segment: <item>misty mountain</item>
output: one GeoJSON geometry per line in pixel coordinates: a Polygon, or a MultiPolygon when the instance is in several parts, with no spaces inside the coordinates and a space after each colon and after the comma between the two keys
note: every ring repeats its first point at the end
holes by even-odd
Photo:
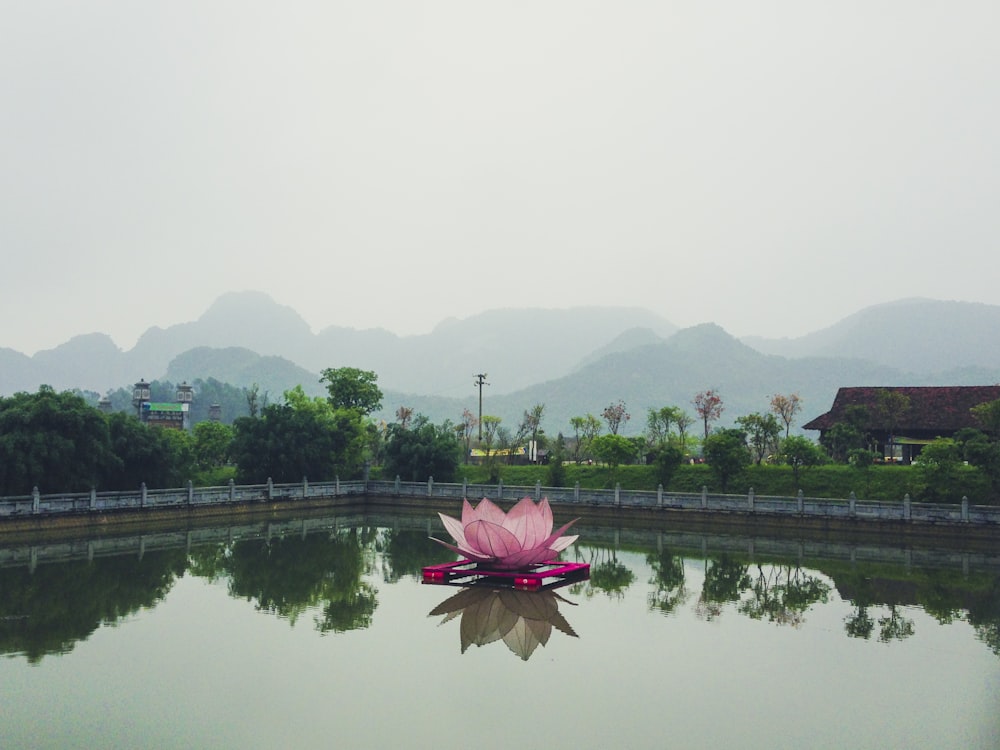
{"type": "Polygon", "coordinates": [[[762,352],[795,358],[811,356],[844,357],[862,359],[912,372],[943,372],[959,366],[977,366],[1000,369],[1000,306],[965,302],[922,299],[905,299],[864,309],[825,329],[797,338],[770,339],[758,337],[744,337],[743,342],[762,352]]]}
{"type": "Polygon", "coordinates": [[[79,336],[55,348],[36,353],[34,357],[19,359],[11,349],[0,354],[0,393],[35,389],[44,382],[58,389],[82,388],[101,392],[143,378],[150,380],[164,376],[172,360],[193,348],[243,348],[265,356],[279,356],[317,375],[326,367],[354,367],[377,371],[382,388],[456,397],[468,391],[476,373],[488,373],[493,392],[511,392],[542,380],[563,375],[583,358],[627,330],[643,326],[664,336],[674,333],[676,326],[641,308],[506,309],[489,311],[461,320],[445,320],[427,335],[401,337],[382,329],[359,330],[333,326],[314,335],[304,320],[290,307],[278,304],[261,292],[241,292],[222,295],[198,320],[165,328],[151,327],[141,336],[132,350],[122,352],[104,333],[79,336]]]}
{"type": "MultiPolygon", "coordinates": [[[[504,426],[515,429],[525,411],[537,403],[545,404],[544,429],[550,434],[572,434],[570,418],[590,413],[599,417],[605,407],[622,399],[632,415],[622,434],[635,435],[644,431],[648,409],[674,404],[696,418],[692,400],[697,393],[712,387],[723,397],[724,413],[716,426],[731,426],[736,418],[754,412],[768,412],[771,395],[798,393],[804,405],[794,424],[799,426],[828,410],[839,387],[851,385],[969,385],[1000,381],[1000,368],[964,368],[936,374],[916,374],[864,360],[830,357],[790,358],[758,352],[712,323],[682,330],[665,341],[611,353],[563,377],[531,386],[512,394],[494,395],[485,390],[483,413],[501,417],[504,426]]],[[[391,394],[402,401],[396,403],[387,395],[384,416],[387,420],[398,405],[407,405],[435,420],[458,420],[463,408],[478,411],[477,395],[471,392],[467,398],[445,402],[428,400],[416,395],[391,394]]],[[[704,427],[699,422],[690,427],[694,434],[700,434],[704,427]]]]}
{"type": "Polygon", "coordinates": [[[713,323],[680,330],[647,311],[630,308],[579,308],[568,310],[494,310],[462,320],[446,320],[427,335],[401,337],[386,331],[330,327],[314,335],[295,311],[259,293],[224,294],[198,321],[147,331],[131,351],[121,352],[105,334],[82,335],[31,358],[9,349],[0,349],[0,393],[37,389],[40,384],[105,392],[144,378],[177,382],[211,378],[243,388],[256,382],[274,398],[298,384],[311,396],[325,393],[319,381],[322,368],[348,366],[374,370],[385,395],[381,418],[391,421],[398,406],[408,406],[436,421],[460,419],[463,409],[479,413],[475,373],[489,373],[483,392],[484,413],[502,417],[504,426],[514,429],[525,411],[538,402],[546,405],[543,427],[550,433],[570,433],[569,418],[592,413],[597,417],[608,404],[623,400],[632,414],[625,434],[641,432],[647,409],[675,404],[694,415],[691,399],[701,390],[716,388],[724,399],[723,427],[740,415],[767,410],[771,394],[799,393],[805,403],[798,425],[828,410],[838,387],[870,385],[970,385],[1000,382],[1000,351],[994,331],[1000,330],[1000,307],[915,300],[868,308],[823,331],[793,340],[737,339],[713,323]]]}

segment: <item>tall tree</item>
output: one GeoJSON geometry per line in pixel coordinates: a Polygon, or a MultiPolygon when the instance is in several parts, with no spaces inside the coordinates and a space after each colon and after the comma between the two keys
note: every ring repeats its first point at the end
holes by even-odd
{"type": "Polygon", "coordinates": [[[697,393],[692,402],[695,407],[696,412],[703,422],[704,428],[704,436],[707,440],[709,436],[709,423],[718,420],[723,412],[723,404],[721,396],[713,389],[697,393]]]}
{"type": "Polygon", "coordinates": [[[574,430],[574,460],[577,464],[586,456],[592,442],[600,433],[602,427],[600,421],[593,415],[589,413],[585,416],[579,416],[571,418],[570,423],[574,430]]]}
{"type": "Polygon", "coordinates": [[[377,376],[375,372],[351,367],[325,368],[321,374],[320,382],[326,384],[330,404],[336,409],[354,409],[366,416],[381,408],[383,395],[377,384],[377,376]]]}
{"type": "Polygon", "coordinates": [[[609,404],[602,412],[602,416],[608,424],[609,432],[616,436],[619,432],[630,419],[630,415],[627,410],[624,401],[620,400],[616,403],[609,404]]]}
{"type": "Polygon", "coordinates": [[[780,427],[776,417],[772,414],[754,413],[736,418],[736,424],[745,432],[747,445],[756,464],[761,464],[764,458],[776,452],[780,435],[780,427]]]}
{"type": "Polygon", "coordinates": [[[449,482],[454,481],[462,450],[453,426],[448,422],[435,427],[424,415],[416,415],[409,429],[398,423],[389,425],[384,467],[387,476],[397,475],[405,481],[425,481],[432,476],[436,481],[449,482]]]}
{"type": "Polygon", "coordinates": [[[781,419],[785,426],[785,437],[789,437],[790,428],[795,416],[802,409],[802,401],[797,393],[787,395],[777,394],[771,397],[770,404],[771,412],[781,419]]]}
{"type": "Polygon", "coordinates": [[[703,445],[704,456],[712,472],[719,482],[723,493],[727,492],[730,481],[742,474],[751,461],[750,453],[746,446],[745,435],[740,429],[722,429],[706,438],[703,445]]]}

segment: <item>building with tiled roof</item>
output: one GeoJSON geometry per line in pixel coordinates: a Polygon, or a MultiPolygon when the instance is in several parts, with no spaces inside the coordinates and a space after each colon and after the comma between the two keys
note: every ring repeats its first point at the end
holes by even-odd
{"type": "Polygon", "coordinates": [[[971,412],[972,407],[1000,399],[1000,385],[984,386],[898,387],[845,387],[838,390],[831,410],[803,425],[803,429],[820,431],[820,437],[836,424],[848,421],[847,414],[850,407],[866,407],[867,421],[859,426],[869,434],[885,458],[910,463],[924,445],[939,437],[950,437],[963,428],[984,429],[971,412]],[[891,435],[886,425],[886,419],[880,412],[880,404],[886,392],[904,395],[909,403],[909,407],[897,415],[895,427],[891,435]]]}

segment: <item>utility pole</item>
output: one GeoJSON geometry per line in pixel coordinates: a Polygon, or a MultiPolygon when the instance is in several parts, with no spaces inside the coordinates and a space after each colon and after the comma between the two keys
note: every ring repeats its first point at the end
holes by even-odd
{"type": "Polygon", "coordinates": [[[487,375],[486,373],[482,373],[475,375],[476,379],[475,385],[479,387],[479,415],[478,438],[481,442],[482,439],[482,389],[484,385],[489,385],[489,383],[485,382],[487,375]]]}

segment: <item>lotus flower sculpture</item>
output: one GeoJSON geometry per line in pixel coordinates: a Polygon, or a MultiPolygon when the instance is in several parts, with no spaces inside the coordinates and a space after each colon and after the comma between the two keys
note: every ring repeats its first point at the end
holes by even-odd
{"type": "Polygon", "coordinates": [[[554,560],[560,552],[573,543],[579,536],[561,536],[575,521],[571,521],[552,533],[553,517],[547,498],[543,498],[536,505],[530,497],[524,497],[507,513],[488,499],[483,498],[476,508],[464,499],[461,520],[438,513],[444,525],[457,544],[451,544],[435,538],[439,543],[471,560],[496,568],[514,570],[554,560]]]}

